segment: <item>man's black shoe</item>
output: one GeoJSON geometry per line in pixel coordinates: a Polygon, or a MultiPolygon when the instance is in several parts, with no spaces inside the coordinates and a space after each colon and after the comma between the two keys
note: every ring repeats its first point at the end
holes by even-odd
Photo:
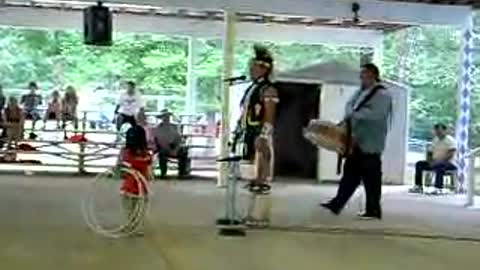
{"type": "Polygon", "coordinates": [[[333,214],[335,215],[339,215],[340,214],[340,210],[336,207],[335,207],[330,203],[321,203],[320,206],[328,210],[333,214]]]}
{"type": "Polygon", "coordinates": [[[362,220],[381,220],[381,215],[379,214],[362,213],[361,213],[359,215],[358,213],[358,218],[362,220]]]}

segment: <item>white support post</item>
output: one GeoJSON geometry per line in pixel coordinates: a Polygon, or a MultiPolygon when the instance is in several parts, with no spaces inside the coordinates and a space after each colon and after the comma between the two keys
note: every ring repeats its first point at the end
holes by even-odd
{"type": "Polygon", "coordinates": [[[188,115],[196,113],[196,97],[197,81],[197,77],[195,72],[196,58],[197,60],[196,49],[196,42],[195,38],[189,38],[188,43],[188,55],[187,76],[187,80],[186,105],[185,110],[188,115]]]}
{"type": "Polygon", "coordinates": [[[383,65],[383,50],[384,52],[383,37],[374,47],[374,52],[373,61],[377,66],[382,67],[383,65]]]}
{"type": "MultiPolygon", "coordinates": [[[[234,49],[236,32],[235,27],[236,18],[235,13],[226,10],[225,15],[225,30],[223,44],[223,78],[227,78],[231,77],[234,65],[234,49]]],[[[228,156],[229,152],[230,122],[230,116],[231,112],[230,107],[230,86],[228,82],[223,81],[222,88],[222,110],[221,133],[220,155],[224,157],[228,156]]],[[[217,187],[223,187],[227,184],[228,170],[228,163],[221,163],[217,183],[217,187]]]]}
{"type": "Polygon", "coordinates": [[[472,13],[466,20],[462,33],[463,40],[461,56],[461,71],[459,81],[459,116],[457,120],[457,127],[456,132],[458,155],[458,191],[462,193],[466,191],[466,180],[468,179],[469,171],[469,136],[471,107],[471,95],[473,88],[472,68],[473,68],[472,60],[473,44],[473,26],[472,13]]]}

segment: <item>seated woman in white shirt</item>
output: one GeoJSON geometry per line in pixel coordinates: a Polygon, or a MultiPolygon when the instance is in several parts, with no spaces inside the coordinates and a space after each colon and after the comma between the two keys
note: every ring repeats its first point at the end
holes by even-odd
{"type": "Polygon", "coordinates": [[[443,188],[443,180],[444,176],[447,171],[455,171],[457,168],[455,164],[456,142],[454,138],[447,133],[447,126],[444,124],[436,124],[433,131],[435,136],[431,145],[431,158],[426,158],[430,160],[416,162],[415,170],[415,187],[409,191],[413,193],[423,193],[423,171],[431,171],[435,173],[435,179],[434,186],[436,190],[434,193],[440,192],[443,188]]]}
{"type": "Polygon", "coordinates": [[[72,86],[67,86],[65,90],[64,99],[63,97],[61,106],[62,112],[62,127],[64,131],[64,139],[67,139],[67,133],[66,129],[67,125],[67,122],[72,122],[76,132],[78,129],[78,121],[77,110],[79,102],[79,98],[74,87],[72,86]]]}
{"type": "Polygon", "coordinates": [[[121,94],[115,111],[115,120],[117,132],[119,132],[124,123],[128,123],[133,127],[136,123],[135,118],[138,112],[142,111],[144,106],[142,98],[140,94],[136,89],[135,83],[131,81],[127,81],[127,91],[121,94]]]}

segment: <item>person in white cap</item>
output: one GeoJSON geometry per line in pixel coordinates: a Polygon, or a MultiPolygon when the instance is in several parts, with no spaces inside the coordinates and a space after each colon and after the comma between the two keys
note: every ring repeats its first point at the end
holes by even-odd
{"type": "Polygon", "coordinates": [[[154,128],[152,136],[155,144],[155,151],[158,156],[161,174],[161,178],[165,178],[168,170],[168,158],[176,158],[178,161],[178,171],[179,177],[186,177],[188,174],[188,165],[189,161],[187,148],[183,146],[182,136],[177,125],[172,123],[171,122],[172,113],[167,109],[163,109],[158,117],[161,119],[161,123],[154,128]]]}

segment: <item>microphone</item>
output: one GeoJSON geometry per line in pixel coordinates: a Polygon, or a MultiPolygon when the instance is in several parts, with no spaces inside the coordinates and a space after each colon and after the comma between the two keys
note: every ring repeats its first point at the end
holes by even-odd
{"type": "Polygon", "coordinates": [[[248,78],[244,75],[241,76],[233,77],[222,80],[225,82],[231,82],[240,81],[244,81],[248,78]]]}

